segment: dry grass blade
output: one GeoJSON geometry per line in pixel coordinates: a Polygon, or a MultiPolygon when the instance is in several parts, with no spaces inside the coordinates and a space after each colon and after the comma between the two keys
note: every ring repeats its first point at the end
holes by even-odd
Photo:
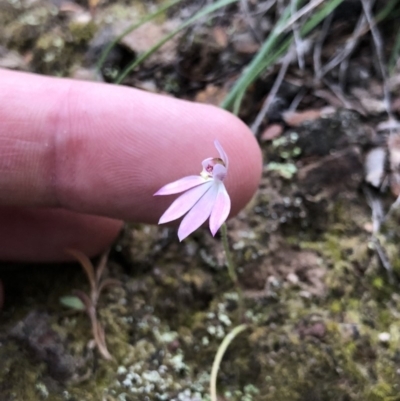
{"type": "Polygon", "coordinates": [[[114,286],[121,286],[121,281],[117,280],[118,279],[107,278],[100,282],[100,283],[97,290],[99,295],[101,294],[104,289],[114,286]]]}
{"type": "Polygon", "coordinates": [[[107,360],[112,360],[112,357],[107,348],[105,340],[105,335],[104,330],[101,325],[97,318],[96,308],[92,301],[87,294],[80,290],[76,290],[72,293],[79,298],[85,306],[85,311],[90,319],[94,341],[101,355],[107,360]]]}
{"type": "Polygon", "coordinates": [[[99,288],[97,289],[99,293],[99,296],[103,291],[105,289],[111,287],[117,287],[121,285],[121,282],[118,280],[114,278],[105,278],[107,279],[102,280],[99,285],[99,288]]]}
{"type": "Polygon", "coordinates": [[[304,23],[300,29],[300,33],[303,38],[307,35],[342,3],[344,0],[330,0],[325,3],[313,1],[298,11],[295,16],[291,16],[291,12],[290,7],[286,7],[284,11],[280,15],[278,20],[256,55],[248,65],[237,80],[221,104],[221,107],[232,110],[234,114],[238,114],[245,93],[249,87],[257,78],[260,74],[286,54],[290,47],[293,39],[293,35],[282,35],[283,31],[288,28],[301,17],[313,10],[314,11],[304,23]],[[323,5],[318,9],[314,9],[321,4],[323,5]],[[290,23],[286,22],[290,20],[290,23]]]}
{"type": "Polygon", "coordinates": [[[362,5],[365,16],[369,25],[374,43],[377,56],[378,63],[382,78],[383,82],[384,100],[386,111],[389,117],[392,118],[391,105],[391,97],[387,82],[387,75],[383,52],[383,45],[381,36],[379,31],[376,25],[376,21],[373,17],[371,10],[372,5],[370,0],[361,0],[362,5]]]}
{"type": "Polygon", "coordinates": [[[77,259],[86,273],[90,283],[91,289],[90,297],[82,291],[76,290],[73,292],[75,296],[81,300],[84,305],[86,312],[90,319],[95,343],[100,353],[105,359],[109,360],[113,359],[107,348],[105,340],[105,333],[103,328],[97,318],[96,308],[98,299],[101,293],[105,288],[122,284],[119,281],[111,278],[101,280],[107,263],[109,251],[105,252],[102,256],[96,271],[95,271],[89,258],[81,252],[73,249],[68,249],[67,253],[77,259]]]}
{"type": "Polygon", "coordinates": [[[371,240],[374,246],[374,250],[382,265],[387,272],[389,281],[392,285],[394,282],[393,268],[387,254],[378,237],[379,232],[382,224],[389,214],[390,212],[385,216],[384,215],[383,207],[382,202],[374,193],[367,188],[364,188],[364,192],[368,203],[371,209],[372,213],[372,218],[373,230],[371,240]]]}
{"type": "Polygon", "coordinates": [[[324,84],[325,84],[336,98],[340,101],[341,105],[347,109],[356,111],[362,115],[365,115],[365,111],[360,107],[356,104],[351,102],[347,99],[345,94],[339,85],[337,84],[332,83],[326,79],[323,79],[324,84]]]}
{"type": "Polygon", "coordinates": [[[393,269],[389,259],[385,250],[377,237],[373,236],[372,241],[373,242],[376,253],[382,265],[386,270],[388,275],[388,277],[390,284],[394,284],[394,282],[393,269]]]}
{"type": "MultiPolygon", "coordinates": [[[[109,250],[107,250],[107,251],[103,253],[100,260],[95,273],[96,282],[96,286],[99,287],[100,282],[104,272],[104,270],[107,264],[109,254],[109,250]]],[[[98,292],[99,293],[100,293],[99,289],[98,292]]]]}
{"type": "Polygon", "coordinates": [[[86,274],[88,278],[90,285],[91,289],[91,293],[94,293],[96,290],[96,281],[95,272],[92,264],[89,258],[83,253],[77,250],[70,248],[66,250],[66,254],[67,253],[72,256],[80,263],[86,274]]]}
{"type": "Polygon", "coordinates": [[[372,231],[374,235],[378,233],[385,218],[382,202],[371,190],[365,187],[364,189],[364,193],[366,197],[367,202],[371,209],[372,215],[372,231]]]}
{"type": "Polygon", "coordinates": [[[347,41],[343,49],[333,58],[324,66],[321,69],[320,73],[319,78],[321,78],[351,55],[353,51],[358,43],[359,39],[366,33],[366,28],[365,24],[366,20],[364,16],[360,16],[352,35],[347,41]]]}
{"type": "Polygon", "coordinates": [[[325,1],[323,0],[313,0],[308,4],[294,14],[285,24],[282,28],[278,29],[277,34],[280,34],[284,32],[288,29],[292,27],[300,18],[314,10],[317,7],[325,1]]]}
{"type": "Polygon", "coordinates": [[[252,132],[256,135],[259,128],[265,116],[268,111],[270,106],[278,91],[286,74],[287,70],[292,59],[291,51],[289,51],[283,61],[280,70],[272,88],[255,120],[251,127],[252,132]]]}
{"type": "Polygon", "coordinates": [[[211,401],[218,401],[217,390],[217,377],[220,365],[223,357],[227,349],[230,344],[238,335],[249,327],[247,324],[241,324],[233,329],[228,335],[226,335],[219,347],[216,355],[215,356],[210,377],[210,395],[211,401]]]}
{"type": "Polygon", "coordinates": [[[313,57],[314,71],[315,77],[318,81],[322,78],[321,67],[321,60],[322,48],[329,31],[332,22],[333,16],[332,12],[323,22],[321,31],[316,40],[314,48],[313,57]]]}
{"type": "Polygon", "coordinates": [[[261,4],[260,3],[260,7],[257,12],[253,13],[253,15],[265,14],[268,11],[276,4],[277,0],[268,0],[261,4]]]}
{"type": "Polygon", "coordinates": [[[95,335],[95,338],[97,346],[99,350],[99,351],[106,360],[111,360],[113,359],[107,348],[105,338],[105,333],[104,329],[101,325],[96,318],[97,328],[97,335],[95,335]]]}
{"type": "Polygon", "coordinates": [[[105,335],[104,330],[101,325],[97,318],[96,312],[94,308],[92,308],[88,311],[88,315],[90,319],[92,328],[92,331],[95,343],[101,355],[107,360],[112,360],[112,357],[107,348],[105,340],[105,335]]]}
{"type": "MultiPolygon", "coordinates": [[[[302,40],[298,21],[297,21],[293,24],[292,28],[294,40],[296,47],[296,51],[298,62],[299,68],[303,71],[305,67],[304,52],[303,40],[302,40]]],[[[296,4],[297,2],[295,0],[291,0],[291,3],[290,3],[293,16],[297,12],[296,8],[296,4]]]]}
{"type": "Polygon", "coordinates": [[[93,304],[89,296],[84,292],[80,290],[75,290],[71,293],[73,293],[73,295],[80,299],[83,304],[84,304],[85,308],[85,310],[88,314],[89,316],[91,310],[94,310],[93,304]]]}
{"type": "Polygon", "coordinates": [[[250,13],[248,2],[248,0],[240,0],[240,6],[246,21],[254,38],[260,43],[262,43],[262,39],[260,35],[258,30],[257,30],[250,13]]]}

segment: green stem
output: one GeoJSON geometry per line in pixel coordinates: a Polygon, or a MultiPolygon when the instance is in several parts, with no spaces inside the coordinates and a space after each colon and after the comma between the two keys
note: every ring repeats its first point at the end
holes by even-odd
{"type": "Polygon", "coordinates": [[[218,371],[223,357],[229,345],[234,339],[236,336],[248,328],[248,324],[241,324],[233,329],[223,340],[218,349],[213,363],[212,368],[210,379],[210,391],[211,401],[217,401],[217,392],[216,388],[218,371]]]}
{"type": "Polygon", "coordinates": [[[235,286],[237,286],[238,282],[238,280],[235,267],[232,256],[232,255],[230,251],[228,240],[227,229],[227,227],[225,223],[221,226],[221,231],[223,244],[227,262],[228,272],[231,279],[235,286]]]}
{"type": "Polygon", "coordinates": [[[239,320],[243,319],[243,309],[244,299],[241,287],[240,287],[237,274],[235,265],[233,261],[232,253],[230,249],[228,240],[227,227],[225,223],[221,227],[221,232],[223,245],[226,257],[226,260],[228,271],[230,278],[234,285],[239,297],[238,302],[239,320]]]}

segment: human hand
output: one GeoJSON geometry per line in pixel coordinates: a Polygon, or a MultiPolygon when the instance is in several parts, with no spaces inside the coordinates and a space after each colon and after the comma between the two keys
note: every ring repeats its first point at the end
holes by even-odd
{"type": "Polygon", "coordinates": [[[79,249],[91,257],[106,248],[116,237],[124,220],[155,224],[172,199],[153,197],[153,193],[163,185],[189,174],[198,174],[201,160],[215,153],[214,138],[220,141],[230,158],[230,171],[225,183],[232,200],[232,214],[237,213],[249,200],[257,188],[261,172],[261,156],[257,143],[248,128],[237,118],[218,108],[193,103],[119,86],[45,77],[0,69],[0,259],[24,261],[60,261],[68,258],[64,251],[68,247],[79,249]]]}

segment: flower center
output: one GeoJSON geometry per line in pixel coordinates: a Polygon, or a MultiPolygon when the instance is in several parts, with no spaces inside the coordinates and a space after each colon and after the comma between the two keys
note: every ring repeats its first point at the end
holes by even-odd
{"type": "Polygon", "coordinates": [[[218,164],[225,166],[225,165],[222,159],[218,158],[215,158],[211,159],[206,160],[208,161],[203,161],[203,169],[201,173],[200,174],[205,180],[213,179],[214,169],[214,167],[218,164]]]}
{"type": "Polygon", "coordinates": [[[209,164],[208,164],[206,168],[205,169],[208,173],[212,173],[213,169],[213,166],[209,164]]]}

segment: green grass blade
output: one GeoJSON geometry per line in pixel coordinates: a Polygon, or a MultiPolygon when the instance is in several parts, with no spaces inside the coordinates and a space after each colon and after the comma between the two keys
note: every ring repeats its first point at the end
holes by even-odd
{"type": "Polygon", "coordinates": [[[290,7],[287,7],[285,11],[280,18],[277,24],[264,43],[257,54],[246,68],[229,93],[221,105],[222,108],[229,109],[235,104],[235,112],[240,107],[241,99],[248,87],[257,77],[260,69],[262,70],[266,60],[268,60],[268,53],[270,53],[278,40],[280,27],[290,18],[290,7]],[[240,98],[240,101],[236,100],[240,98]]]}
{"type": "Polygon", "coordinates": [[[395,43],[393,47],[390,59],[388,65],[389,74],[392,75],[394,71],[396,64],[397,63],[400,56],[400,28],[397,33],[395,43]]]}
{"type": "Polygon", "coordinates": [[[303,36],[306,35],[320,23],[340,5],[344,0],[331,0],[325,3],[319,10],[312,14],[310,18],[304,25],[300,31],[303,36]]]}
{"type": "MultiPolygon", "coordinates": [[[[225,109],[232,109],[235,114],[239,112],[241,101],[247,89],[257,78],[264,70],[272,65],[282,56],[288,51],[293,40],[293,35],[282,41],[282,35],[275,32],[279,32],[280,28],[290,17],[290,7],[287,7],[277,25],[266,40],[257,54],[242,74],[224,100],[220,106],[225,109]]],[[[318,24],[339,6],[345,0],[332,0],[325,3],[317,12],[313,13],[309,20],[303,26],[300,31],[303,37],[310,33],[318,24]]]]}
{"type": "Polygon", "coordinates": [[[118,36],[105,48],[100,57],[96,65],[97,72],[101,71],[101,70],[108,55],[112,49],[120,40],[133,31],[148,22],[162,14],[168,9],[182,1],[183,0],[173,0],[166,3],[161,7],[153,13],[146,16],[136,23],[131,25],[126,29],[118,36]]]}
{"type": "Polygon", "coordinates": [[[199,19],[206,16],[211,13],[223,7],[238,1],[239,0],[220,0],[215,3],[208,6],[204,8],[197,13],[192,17],[179,26],[178,28],[167,35],[147,51],[125,68],[115,81],[116,85],[117,84],[121,83],[130,72],[155,52],[178,33],[189,26],[195,22],[199,19]]]}
{"type": "Polygon", "coordinates": [[[397,9],[397,13],[393,13],[393,11],[398,3],[399,3],[399,0],[394,0],[387,2],[386,6],[379,11],[375,18],[377,22],[385,19],[389,17],[390,15],[390,19],[392,19],[398,17],[398,10],[397,9]]]}

